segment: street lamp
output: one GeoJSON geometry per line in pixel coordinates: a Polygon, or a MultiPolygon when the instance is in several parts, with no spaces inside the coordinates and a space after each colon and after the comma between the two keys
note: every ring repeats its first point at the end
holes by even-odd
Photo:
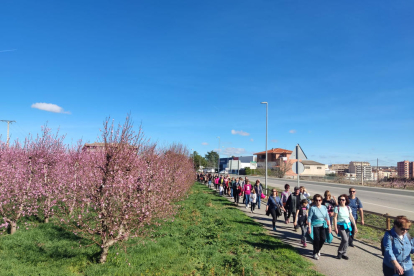
{"type": "Polygon", "coordinates": [[[219,167],[220,161],[220,157],[219,153],[220,149],[220,137],[218,136],[217,138],[219,139],[219,143],[218,146],[219,144],[218,149],[218,153],[217,151],[218,155],[218,172],[217,170],[218,174],[220,172],[219,167]]]}
{"type": "Polygon", "coordinates": [[[267,194],[267,183],[268,159],[267,147],[268,141],[268,102],[261,102],[261,104],[266,104],[266,141],[265,158],[265,184],[266,196],[267,194]]]}

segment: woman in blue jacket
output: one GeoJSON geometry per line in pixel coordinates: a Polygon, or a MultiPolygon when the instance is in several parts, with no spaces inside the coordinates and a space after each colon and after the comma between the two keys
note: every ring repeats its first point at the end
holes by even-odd
{"type": "Polygon", "coordinates": [[[326,206],[322,205],[322,196],[319,194],[315,194],[313,198],[313,204],[309,211],[308,218],[308,223],[309,225],[308,232],[310,236],[313,240],[313,255],[314,259],[319,260],[320,255],[320,251],[326,240],[329,244],[332,239],[330,219],[328,213],[326,206]]]}
{"type": "Polygon", "coordinates": [[[278,206],[285,212],[281,199],[278,197],[278,193],[276,189],[273,189],[272,191],[272,195],[269,196],[268,202],[266,208],[266,212],[268,212],[271,214],[272,218],[272,222],[273,230],[276,231],[276,225],[277,217],[276,210],[278,206]]]}
{"type": "Polygon", "coordinates": [[[383,270],[384,276],[402,275],[407,276],[413,276],[413,267],[411,257],[410,255],[414,253],[414,243],[408,233],[411,223],[405,216],[398,216],[394,221],[394,226],[391,230],[386,232],[383,239],[384,253],[383,266],[383,270]]]}

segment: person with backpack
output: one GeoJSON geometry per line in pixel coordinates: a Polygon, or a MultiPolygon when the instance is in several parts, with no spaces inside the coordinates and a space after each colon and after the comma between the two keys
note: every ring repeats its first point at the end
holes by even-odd
{"type": "Polygon", "coordinates": [[[261,196],[263,193],[263,187],[261,183],[260,184],[260,180],[256,180],[256,182],[254,188],[255,192],[257,196],[257,205],[258,209],[260,209],[261,203],[261,196]]]}
{"type": "Polygon", "coordinates": [[[276,225],[277,217],[276,210],[278,207],[285,211],[285,208],[284,208],[281,200],[279,196],[278,198],[278,193],[276,189],[273,189],[272,191],[272,195],[270,196],[269,197],[266,208],[266,214],[270,213],[272,217],[272,222],[273,230],[276,231],[276,225]]]}
{"type": "Polygon", "coordinates": [[[408,230],[410,229],[411,223],[406,216],[397,216],[394,222],[393,228],[385,233],[383,238],[381,242],[381,247],[384,258],[383,259],[383,270],[384,276],[392,276],[396,275],[413,276],[413,265],[410,254],[414,254],[414,242],[409,235],[408,230]]]}
{"type": "Polygon", "coordinates": [[[349,258],[346,253],[347,253],[349,239],[354,226],[355,228],[353,232],[356,233],[358,232],[355,221],[353,217],[351,208],[349,206],[349,197],[345,194],[343,194],[338,197],[338,202],[339,202],[338,206],[334,208],[334,215],[333,220],[334,230],[336,234],[340,236],[341,242],[338,248],[338,252],[337,259],[343,259],[348,260],[349,258]]]}
{"type": "MultiPolygon", "coordinates": [[[[354,217],[355,222],[355,226],[358,220],[358,216],[357,211],[359,211],[361,218],[361,224],[364,225],[363,205],[356,195],[356,191],[355,188],[351,187],[350,189],[349,187],[349,201],[350,201],[348,206],[351,208],[353,217],[354,217]]],[[[355,238],[355,234],[352,230],[349,240],[349,246],[354,247],[353,242],[355,238]]],[[[357,228],[352,225],[353,229],[357,228]]]]}
{"type": "Polygon", "coordinates": [[[325,205],[327,208],[330,219],[331,227],[333,226],[332,223],[333,223],[334,211],[335,206],[339,205],[338,204],[334,196],[331,196],[331,194],[329,190],[326,190],[324,194],[324,198],[322,202],[322,205],[325,205]]]}

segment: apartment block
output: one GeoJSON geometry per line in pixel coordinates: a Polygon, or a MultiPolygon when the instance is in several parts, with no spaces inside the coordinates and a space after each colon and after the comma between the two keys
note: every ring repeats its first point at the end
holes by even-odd
{"type": "Polygon", "coordinates": [[[398,176],[401,178],[406,178],[406,179],[410,178],[414,178],[414,162],[411,162],[407,160],[399,162],[397,162],[397,168],[398,176]]]}
{"type": "Polygon", "coordinates": [[[349,164],[332,164],[329,169],[332,171],[336,171],[334,172],[339,175],[344,175],[349,172],[349,164]]]}
{"type": "Polygon", "coordinates": [[[356,179],[362,179],[362,176],[364,180],[371,180],[373,179],[372,170],[371,164],[368,162],[355,161],[351,161],[349,164],[349,172],[350,174],[354,174],[356,175],[356,179]]]}

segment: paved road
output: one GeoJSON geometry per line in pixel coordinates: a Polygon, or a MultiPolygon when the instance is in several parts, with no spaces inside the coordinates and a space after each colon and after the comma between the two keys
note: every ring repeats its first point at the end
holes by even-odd
{"type": "MultiPolygon", "coordinates": [[[[252,218],[257,222],[263,225],[263,227],[269,231],[268,234],[275,236],[285,243],[295,247],[302,256],[309,259],[315,265],[315,269],[326,276],[342,276],[345,274],[350,274],[354,276],[364,275],[365,276],[378,276],[383,275],[382,270],[382,255],[379,247],[376,247],[357,240],[354,241],[355,248],[349,248],[347,254],[350,260],[340,260],[336,259],[337,251],[340,242],[335,233],[333,242],[329,245],[325,244],[321,251],[321,256],[319,260],[314,260],[312,254],[312,244],[308,244],[307,248],[303,248],[300,243],[300,229],[297,233],[293,231],[293,223],[285,224],[281,219],[276,222],[277,232],[272,231],[271,216],[265,216],[265,204],[262,205],[262,208],[254,213],[252,213],[241,204],[237,208],[252,218]]],[[[232,198],[225,196],[232,202],[232,198]]]]}
{"type": "MultiPolygon", "coordinates": [[[[414,220],[414,191],[406,190],[382,188],[355,186],[357,192],[357,196],[361,201],[364,207],[363,209],[375,212],[384,213],[388,213],[393,216],[404,215],[408,217],[409,219],[414,220]]],[[[323,197],[324,190],[328,190],[337,198],[341,193],[349,194],[348,192],[350,185],[320,182],[306,181],[301,181],[299,184],[305,186],[309,193],[312,195],[319,192],[323,197]]],[[[268,177],[268,186],[282,189],[287,182],[291,187],[291,191],[293,191],[293,187],[297,185],[296,181],[283,179],[271,178],[268,177]]],[[[258,178],[264,186],[264,177],[249,176],[249,178],[253,183],[258,178]]]]}

